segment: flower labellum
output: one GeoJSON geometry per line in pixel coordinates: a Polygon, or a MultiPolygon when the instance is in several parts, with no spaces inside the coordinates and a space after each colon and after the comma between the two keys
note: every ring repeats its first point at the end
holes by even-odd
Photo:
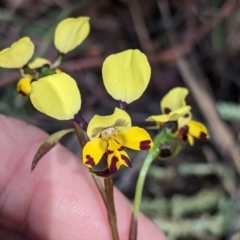
{"type": "Polygon", "coordinates": [[[19,69],[23,67],[23,66],[27,64],[33,55],[34,51],[34,45],[30,39],[29,37],[24,37],[22,38],[13,44],[12,44],[10,48],[7,48],[1,51],[0,54],[0,67],[5,68],[14,68],[19,69]]]}
{"type": "Polygon", "coordinates": [[[81,96],[77,85],[74,79],[65,73],[58,73],[41,78],[37,81],[34,81],[31,85],[32,88],[30,96],[31,101],[34,107],[39,111],[49,116],[59,120],[68,120],[73,119],[75,114],[80,110],[81,106],[81,96]]]}
{"type": "Polygon", "coordinates": [[[150,80],[151,70],[150,66],[146,57],[143,53],[138,50],[127,50],[122,52],[108,56],[103,64],[102,71],[103,80],[105,87],[107,91],[114,99],[119,100],[128,104],[138,99],[142,95],[146,88],[150,80]]]}
{"type": "Polygon", "coordinates": [[[80,17],[76,18],[69,18],[65,19],[58,24],[55,31],[54,40],[54,44],[56,48],[60,53],[65,54],[69,52],[75,48],[85,40],[88,35],[90,31],[89,17],[80,17]]]}
{"type": "Polygon", "coordinates": [[[33,79],[33,77],[29,75],[30,76],[26,76],[20,79],[17,84],[17,92],[20,94],[25,95],[29,95],[31,92],[31,83],[33,79]]]}

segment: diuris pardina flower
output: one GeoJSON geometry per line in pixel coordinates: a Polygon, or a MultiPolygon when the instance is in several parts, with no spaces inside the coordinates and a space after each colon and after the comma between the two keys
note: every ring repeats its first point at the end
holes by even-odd
{"type": "Polygon", "coordinates": [[[116,54],[113,54],[107,57],[103,64],[102,71],[103,81],[106,89],[109,94],[115,99],[119,101],[124,102],[128,104],[138,99],[142,94],[145,90],[149,82],[151,73],[151,69],[147,59],[143,53],[138,50],[127,50],[116,54]]]}
{"type": "Polygon", "coordinates": [[[83,161],[86,166],[90,168],[95,167],[105,155],[106,157],[107,165],[110,173],[116,172],[122,165],[127,167],[131,167],[131,161],[128,155],[125,150],[125,147],[136,150],[146,150],[152,147],[152,141],[148,133],[144,129],[137,127],[131,127],[131,119],[129,115],[124,111],[120,109],[116,108],[113,114],[108,116],[101,116],[95,115],[89,123],[87,130],[87,134],[90,140],[83,148],[83,161]]]}
{"type": "Polygon", "coordinates": [[[194,137],[204,140],[209,138],[208,132],[206,128],[202,123],[192,120],[192,115],[190,111],[190,107],[186,103],[185,99],[188,94],[188,89],[180,87],[176,87],[168,92],[163,98],[160,103],[160,107],[163,115],[156,116],[152,116],[147,119],[147,121],[156,121],[158,125],[162,126],[162,123],[167,122],[167,118],[169,118],[168,122],[169,121],[177,121],[177,130],[175,134],[179,136],[184,140],[188,139],[190,145],[194,145],[194,137]]]}

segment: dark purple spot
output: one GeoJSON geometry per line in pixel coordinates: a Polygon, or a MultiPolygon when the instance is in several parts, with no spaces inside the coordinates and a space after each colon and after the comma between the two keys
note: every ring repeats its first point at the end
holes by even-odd
{"type": "Polygon", "coordinates": [[[163,158],[170,157],[172,154],[171,150],[169,149],[171,148],[161,148],[159,153],[159,157],[163,158]]]}
{"type": "Polygon", "coordinates": [[[146,150],[150,148],[151,148],[151,140],[143,140],[145,141],[141,141],[139,145],[139,149],[142,150],[146,150]]]}
{"type": "Polygon", "coordinates": [[[121,155],[121,159],[126,163],[128,167],[132,167],[131,161],[127,156],[123,155],[121,155]]]}
{"type": "Polygon", "coordinates": [[[115,156],[114,155],[111,159],[111,163],[109,169],[111,174],[115,173],[118,169],[117,166],[118,158],[115,156]]]}
{"type": "Polygon", "coordinates": [[[87,162],[86,160],[85,164],[92,166],[93,168],[95,165],[94,159],[89,155],[86,155],[87,162]]]}
{"type": "Polygon", "coordinates": [[[171,111],[172,110],[168,108],[164,108],[164,112],[163,110],[164,114],[169,114],[171,111]]]}
{"type": "Polygon", "coordinates": [[[190,114],[188,113],[186,114],[182,117],[186,118],[190,117],[190,114]]]}
{"type": "Polygon", "coordinates": [[[202,140],[207,140],[207,134],[203,132],[201,132],[199,136],[199,139],[202,140]]]}
{"type": "Polygon", "coordinates": [[[120,100],[119,101],[119,108],[126,111],[128,108],[128,104],[127,103],[120,100]]]}

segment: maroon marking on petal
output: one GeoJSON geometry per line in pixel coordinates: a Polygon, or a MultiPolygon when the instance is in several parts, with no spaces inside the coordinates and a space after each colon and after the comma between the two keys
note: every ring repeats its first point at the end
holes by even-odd
{"type": "Polygon", "coordinates": [[[188,113],[186,114],[182,117],[187,118],[191,115],[188,113]]]}
{"type": "Polygon", "coordinates": [[[117,149],[119,151],[123,151],[125,149],[124,146],[122,146],[117,149]]]}
{"type": "Polygon", "coordinates": [[[112,154],[114,151],[108,149],[107,152],[107,154],[112,154]]]}
{"type": "Polygon", "coordinates": [[[85,164],[92,166],[93,168],[95,165],[94,159],[89,155],[86,155],[87,162],[86,160],[85,164]]]}
{"type": "Polygon", "coordinates": [[[143,140],[145,141],[141,141],[139,145],[139,149],[142,150],[146,150],[150,148],[151,147],[150,143],[151,145],[151,140],[143,140]]]}
{"type": "Polygon", "coordinates": [[[171,111],[171,109],[169,108],[164,108],[163,112],[166,114],[169,114],[171,111]]]}
{"type": "Polygon", "coordinates": [[[118,158],[115,156],[114,155],[111,159],[111,163],[109,169],[111,173],[112,174],[116,172],[118,170],[117,167],[118,158]]]}
{"type": "Polygon", "coordinates": [[[203,132],[201,132],[199,136],[199,139],[202,140],[207,140],[207,134],[203,132]]]}
{"type": "Polygon", "coordinates": [[[187,139],[187,136],[189,132],[189,127],[186,125],[184,126],[178,130],[178,134],[182,139],[183,141],[187,141],[188,137],[187,139]]]}
{"type": "Polygon", "coordinates": [[[123,155],[121,155],[121,159],[126,163],[128,167],[132,167],[131,161],[127,156],[123,155]]]}

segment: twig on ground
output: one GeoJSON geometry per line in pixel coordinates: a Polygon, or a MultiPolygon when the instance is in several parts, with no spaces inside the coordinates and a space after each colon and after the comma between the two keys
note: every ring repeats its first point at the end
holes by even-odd
{"type": "Polygon", "coordinates": [[[223,186],[230,196],[234,198],[237,194],[237,188],[235,184],[232,180],[233,179],[228,178],[228,176],[224,167],[219,168],[220,163],[218,163],[218,160],[216,155],[213,150],[209,147],[208,146],[204,146],[202,150],[212,169],[218,177],[220,181],[221,181],[223,186]]]}
{"type": "Polygon", "coordinates": [[[133,21],[136,32],[138,36],[139,41],[144,52],[148,54],[153,52],[154,50],[154,48],[151,42],[151,41],[144,19],[141,9],[140,4],[138,0],[129,0],[128,3],[130,11],[133,21]]]}

